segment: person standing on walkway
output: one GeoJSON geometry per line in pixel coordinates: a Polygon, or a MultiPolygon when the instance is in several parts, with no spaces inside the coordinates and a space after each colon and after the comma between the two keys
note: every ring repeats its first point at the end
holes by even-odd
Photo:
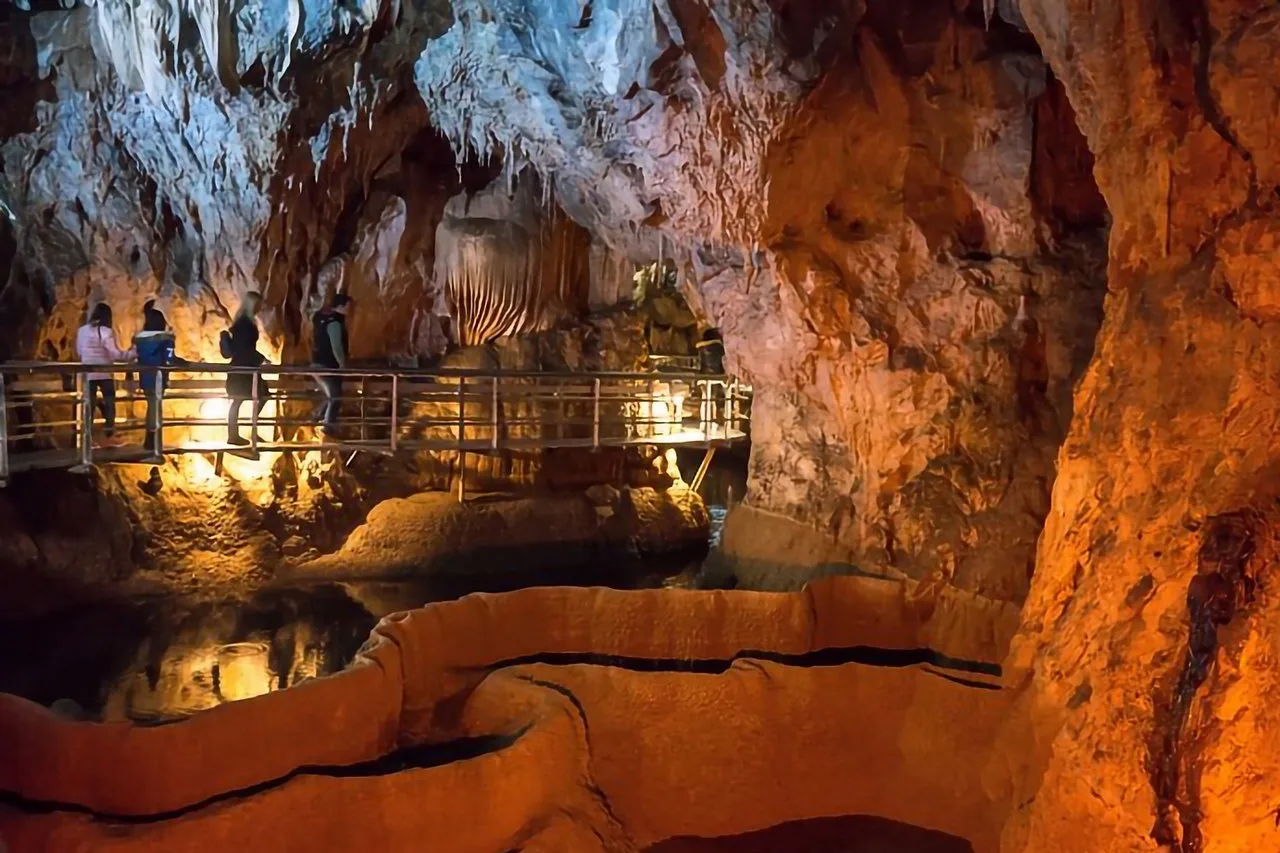
{"type": "MultiPolygon", "coordinates": [[[[113,329],[113,321],[111,307],[104,302],[96,305],[90,313],[88,322],[78,329],[76,339],[76,353],[82,364],[103,365],[132,360],[135,355],[133,350],[124,351],[118,347],[113,329]]],[[[86,396],[92,407],[101,411],[105,424],[103,445],[117,447],[120,443],[114,435],[115,419],[115,380],[110,372],[89,372],[87,376],[86,396]]]]}
{"type": "MultiPolygon", "coordinates": [[[[145,366],[162,366],[185,365],[187,361],[177,356],[175,352],[175,337],[163,313],[154,307],[154,301],[148,301],[144,307],[143,329],[133,340],[139,364],[145,366]]],[[[147,461],[155,461],[161,453],[161,448],[157,446],[156,436],[160,420],[160,408],[167,376],[158,370],[139,370],[139,384],[146,400],[146,431],[144,445],[150,453],[147,461]]]]}
{"type": "MultiPolygon", "coordinates": [[[[702,334],[701,339],[696,345],[699,359],[699,369],[702,374],[710,376],[721,376],[724,371],[724,349],[722,337],[718,329],[709,328],[702,334]]],[[[703,428],[710,435],[721,426],[720,421],[722,414],[727,414],[725,385],[716,382],[708,381],[702,386],[706,395],[703,402],[702,417],[703,428]]],[[[735,428],[735,423],[727,425],[735,428]]]]}
{"type": "MultiPolygon", "coordinates": [[[[346,317],[352,303],[350,297],[345,294],[339,294],[334,297],[330,306],[316,313],[313,322],[313,366],[335,370],[347,367],[349,350],[346,317]]],[[[321,375],[317,374],[315,378],[325,396],[323,407],[322,430],[327,438],[337,438],[342,392],[342,377],[337,375],[321,375]]]]}
{"type": "MultiPolygon", "coordinates": [[[[243,298],[239,309],[230,329],[223,332],[220,344],[223,356],[229,359],[233,367],[261,368],[268,361],[257,349],[259,334],[257,318],[262,302],[262,295],[256,291],[248,291],[243,298]]],[[[231,401],[228,416],[228,443],[237,446],[245,446],[251,443],[240,435],[238,423],[241,405],[254,397],[254,374],[249,372],[229,373],[226,383],[226,392],[231,401]]],[[[269,397],[269,388],[264,378],[258,373],[257,398],[257,413],[261,413],[269,397]]]]}

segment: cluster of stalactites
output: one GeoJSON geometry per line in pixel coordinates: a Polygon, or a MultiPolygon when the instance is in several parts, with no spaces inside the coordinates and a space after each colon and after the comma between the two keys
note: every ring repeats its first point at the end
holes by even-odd
{"type": "Polygon", "coordinates": [[[436,248],[437,280],[441,283],[449,312],[456,325],[459,344],[466,346],[481,345],[497,338],[545,330],[562,318],[585,308],[589,275],[589,246],[580,229],[562,215],[552,213],[531,232],[512,222],[486,224],[476,228],[474,220],[465,220],[439,230],[436,248]]]}
{"type": "MultiPolygon", "coordinates": [[[[253,31],[238,33],[237,21],[244,14],[232,0],[99,0],[91,6],[96,33],[95,45],[127,86],[145,91],[151,98],[158,99],[168,76],[177,76],[181,59],[179,47],[183,21],[193,21],[200,36],[199,49],[208,67],[224,86],[234,91],[239,87],[238,61],[246,50],[259,57],[266,68],[270,83],[277,89],[298,48],[303,21],[303,0],[286,0],[283,20],[259,20],[253,31]]],[[[382,13],[385,0],[343,0],[335,5],[344,30],[366,30],[382,13]]],[[[399,0],[389,0],[391,15],[399,16],[399,0]]]]}

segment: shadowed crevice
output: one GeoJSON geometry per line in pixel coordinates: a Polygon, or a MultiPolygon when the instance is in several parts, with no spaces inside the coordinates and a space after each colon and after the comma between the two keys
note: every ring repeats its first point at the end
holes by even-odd
{"type": "Polygon", "coordinates": [[[1221,641],[1220,632],[1253,600],[1256,582],[1248,567],[1257,549],[1257,531],[1263,524],[1256,512],[1246,510],[1221,514],[1208,519],[1202,531],[1197,570],[1186,593],[1189,633],[1182,665],[1171,685],[1158,686],[1155,697],[1155,725],[1148,744],[1147,770],[1156,799],[1156,820],[1150,835],[1156,843],[1176,853],[1201,853],[1206,846],[1199,824],[1202,818],[1200,780],[1203,758],[1196,727],[1189,723],[1197,693],[1213,673],[1221,641]]]}
{"type": "Polygon", "coordinates": [[[355,778],[385,776],[408,771],[442,766],[498,752],[514,744],[529,730],[526,726],[512,735],[492,735],[458,739],[447,743],[421,745],[403,748],[373,760],[347,765],[308,765],[299,767],[279,777],[242,788],[220,793],[188,806],[163,812],[145,815],[125,815],[99,811],[77,804],[27,799],[9,791],[0,791],[0,803],[31,814],[68,813],[87,815],[98,821],[126,825],[158,823],[185,816],[222,802],[251,797],[280,787],[298,777],[317,776],[336,778],[355,778]]]}
{"type": "MultiPolygon", "coordinates": [[[[520,676],[521,680],[536,686],[551,690],[564,697],[573,705],[582,724],[587,753],[588,763],[593,752],[590,737],[590,725],[585,705],[569,687],[558,683],[528,676],[520,676]]],[[[624,833],[623,824],[606,792],[602,789],[588,771],[585,781],[585,788],[611,823],[614,830],[619,833],[624,833]]],[[[601,843],[602,847],[607,847],[607,840],[594,825],[587,824],[591,831],[601,843]]]]}
{"type": "Polygon", "coordinates": [[[999,690],[1001,686],[950,675],[936,669],[1000,678],[1003,673],[999,664],[955,658],[926,647],[907,649],[888,649],[869,646],[825,648],[802,654],[789,654],[760,650],[744,650],[729,658],[709,659],[644,658],[594,653],[551,652],[539,653],[503,660],[478,669],[491,670],[538,664],[557,666],[587,665],[608,667],[638,672],[667,672],[709,674],[723,674],[737,662],[769,662],[797,668],[828,667],[855,664],[891,668],[924,666],[923,671],[968,686],[999,690]]]}

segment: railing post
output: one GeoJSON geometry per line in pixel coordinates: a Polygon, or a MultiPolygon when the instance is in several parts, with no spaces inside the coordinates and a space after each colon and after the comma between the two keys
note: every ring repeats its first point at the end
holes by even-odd
{"type": "Polygon", "coordinates": [[[702,435],[707,435],[710,431],[710,418],[712,418],[712,384],[709,379],[698,379],[699,390],[698,397],[698,428],[702,435]]]}
{"type": "Polygon", "coordinates": [[[360,437],[362,442],[368,441],[366,414],[366,402],[368,377],[361,377],[360,390],[360,437]]]}
{"type": "Polygon", "coordinates": [[[727,383],[719,380],[708,380],[708,397],[710,401],[710,407],[708,411],[708,425],[705,433],[706,445],[710,447],[717,434],[717,430],[722,429],[722,422],[728,410],[728,399],[729,391],[727,383]],[[723,405],[716,399],[716,392],[712,389],[718,385],[726,395],[723,405]]]}
{"type": "Polygon", "coordinates": [[[252,453],[257,454],[258,450],[259,404],[260,386],[259,382],[260,370],[255,369],[252,375],[251,392],[251,431],[250,448],[252,453]]]}
{"type": "Polygon", "coordinates": [[[392,374],[391,397],[390,434],[389,438],[391,451],[396,453],[398,442],[398,382],[399,378],[398,374],[392,374]]]}
{"type": "Polygon", "coordinates": [[[458,501],[461,503],[465,501],[465,477],[466,453],[463,445],[465,434],[465,377],[460,375],[458,389],[458,501]]]}
{"type": "Polygon", "coordinates": [[[459,465],[457,498],[460,503],[465,503],[466,498],[465,485],[465,472],[466,454],[465,450],[459,450],[459,465]]]}
{"type": "Polygon", "coordinates": [[[4,373],[0,373],[0,486],[6,485],[9,475],[9,441],[7,420],[8,414],[4,373]]]}
{"type": "Polygon", "coordinates": [[[598,377],[594,379],[593,396],[593,449],[598,449],[600,446],[600,437],[601,415],[600,407],[601,397],[601,381],[598,377]]]}
{"type": "Polygon", "coordinates": [[[465,377],[460,376],[458,387],[458,416],[457,435],[458,449],[460,453],[462,452],[465,433],[465,377]]]}
{"type": "Polygon", "coordinates": [[[709,442],[714,437],[715,431],[718,423],[721,417],[721,407],[720,402],[716,398],[716,393],[714,389],[718,383],[714,380],[708,380],[707,385],[707,398],[708,402],[706,434],[709,442]]]}
{"type": "Polygon", "coordinates": [[[81,423],[81,457],[80,464],[86,472],[92,464],[92,423],[93,419],[92,400],[89,391],[89,382],[85,373],[77,373],[77,386],[79,390],[80,400],[79,410],[81,423]]]}
{"type": "Polygon", "coordinates": [[[656,401],[654,387],[654,381],[651,377],[648,381],[648,432],[646,437],[653,438],[657,436],[656,412],[656,401]]]}
{"type": "Polygon", "coordinates": [[[499,387],[499,378],[495,375],[492,379],[492,427],[493,431],[492,442],[492,447],[495,451],[499,449],[499,441],[500,419],[499,415],[501,405],[499,387]]]}
{"type": "Polygon", "coordinates": [[[164,424],[163,407],[163,384],[168,374],[157,369],[153,388],[155,423],[148,425],[153,428],[153,453],[157,456],[163,456],[163,428],[164,424]]]}
{"type": "Polygon", "coordinates": [[[735,378],[729,386],[728,391],[728,399],[726,402],[726,414],[725,437],[727,441],[730,437],[730,430],[736,430],[737,422],[738,380],[735,378]]]}

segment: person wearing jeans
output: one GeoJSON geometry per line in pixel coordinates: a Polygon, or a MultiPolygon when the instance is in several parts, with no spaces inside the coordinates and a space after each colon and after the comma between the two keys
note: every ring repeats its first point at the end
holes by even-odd
{"type": "MultiPolygon", "coordinates": [[[[78,329],[76,339],[76,354],[82,363],[93,365],[108,365],[113,363],[132,360],[135,356],[134,350],[121,350],[117,345],[112,325],[113,321],[111,307],[105,303],[100,303],[91,310],[88,322],[78,329]]],[[[86,395],[91,407],[101,412],[105,425],[103,445],[118,446],[120,442],[115,437],[115,381],[111,373],[91,372],[87,374],[86,395]]]]}
{"type": "MultiPolygon", "coordinates": [[[[169,328],[165,315],[155,307],[154,301],[148,301],[144,307],[143,330],[133,339],[139,365],[146,366],[163,366],[186,365],[187,361],[177,356],[175,352],[175,336],[169,328]]],[[[160,408],[166,382],[166,375],[157,370],[139,370],[139,384],[146,400],[146,435],[144,443],[149,452],[148,461],[159,461],[161,448],[157,443],[157,434],[161,420],[160,408]]]]}
{"type": "MultiPolygon", "coordinates": [[[[317,312],[313,321],[313,366],[332,369],[341,369],[347,366],[348,342],[346,323],[346,316],[351,304],[350,296],[339,294],[334,297],[330,307],[317,312]]],[[[322,419],[322,429],[327,437],[336,437],[341,405],[342,381],[340,376],[315,375],[316,380],[325,396],[322,419]]]]}

